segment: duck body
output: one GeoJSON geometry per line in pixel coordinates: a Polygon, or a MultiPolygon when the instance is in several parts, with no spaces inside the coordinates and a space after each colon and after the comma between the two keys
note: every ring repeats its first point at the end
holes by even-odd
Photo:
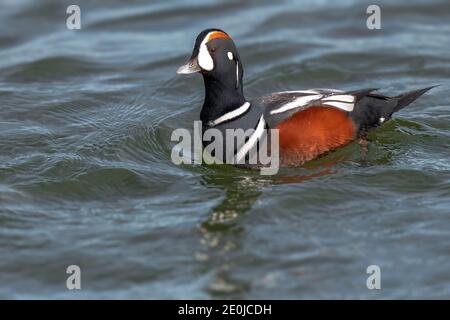
{"type": "MultiPolygon", "coordinates": [[[[389,97],[375,93],[376,89],[368,89],[349,91],[343,91],[331,89],[313,89],[272,93],[249,101],[243,95],[243,67],[237,50],[229,35],[219,29],[207,29],[198,35],[191,59],[187,64],[179,68],[178,74],[199,72],[203,75],[205,86],[205,99],[200,116],[204,132],[210,129],[217,129],[225,136],[229,130],[252,130],[251,136],[239,143],[230,145],[224,144],[220,161],[230,162],[230,155],[236,159],[246,157],[252,148],[258,148],[258,141],[267,137],[267,130],[278,129],[278,142],[280,162],[281,166],[298,166],[345,145],[363,135],[368,131],[381,125],[390,119],[394,113],[409,104],[431,88],[431,87],[404,93],[394,97],[389,97]]],[[[211,139],[207,138],[202,140],[205,148],[211,143],[211,139]]]]}

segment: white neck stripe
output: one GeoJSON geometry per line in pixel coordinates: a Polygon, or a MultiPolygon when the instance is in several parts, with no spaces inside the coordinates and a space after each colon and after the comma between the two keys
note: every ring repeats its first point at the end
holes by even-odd
{"type": "Polygon", "coordinates": [[[236,88],[240,87],[239,86],[239,64],[237,60],[236,61],[236,88]]]}
{"type": "Polygon", "coordinates": [[[248,102],[245,102],[242,106],[236,109],[225,114],[214,120],[209,122],[210,127],[211,126],[214,126],[226,121],[233,119],[241,115],[247,111],[250,107],[252,105],[248,102]]]}

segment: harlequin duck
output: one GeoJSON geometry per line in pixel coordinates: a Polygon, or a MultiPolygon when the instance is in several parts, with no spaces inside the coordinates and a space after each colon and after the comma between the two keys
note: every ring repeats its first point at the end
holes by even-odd
{"type": "MultiPolygon", "coordinates": [[[[219,29],[206,29],[197,36],[191,59],[177,70],[177,74],[188,74],[198,72],[203,76],[205,88],[205,96],[200,118],[204,129],[214,128],[224,132],[228,129],[253,129],[251,136],[231,151],[237,162],[246,157],[250,150],[258,145],[258,141],[268,129],[279,129],[279,148],[280,164],[286,166],[300,165],[347,144],[365,134],[368,130],[378,127],[390,119],[392,115],[418,98],[432,87],[407,92],[391,98],[374,92],[378,89],[368,89],[349,91],[343,91],[331,89],[314,89],[273,93],[250,101],[243,96],[243,67],[239,54],[233,41],[227,33],[219,29]]],[[[205,148],[210,142],[204,139],[203,144],[205,148]]]]}

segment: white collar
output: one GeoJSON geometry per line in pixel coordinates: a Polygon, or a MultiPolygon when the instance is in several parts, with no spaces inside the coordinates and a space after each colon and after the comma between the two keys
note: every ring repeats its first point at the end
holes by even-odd
{"type": "Polygon", "coordinates": [[[226,113],[218,118],[208,123],[210,126],[214,126],[224,122],[235,118],[241,115],[247,111],[250,107],[252,105],[248,102],[245,102],[243,105],[236,109],[227,113],[226,113]]]}

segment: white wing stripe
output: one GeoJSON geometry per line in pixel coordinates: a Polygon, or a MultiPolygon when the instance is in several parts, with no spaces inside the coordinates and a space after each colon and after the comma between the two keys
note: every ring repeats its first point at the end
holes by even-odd
{"type": "Polygon", "coordinates": [[[326,91],[332,92],[335,93],[342,93],[345,91],[335,89],[323,88],[315,88],[310,90],[326,91]]]}
{"type": "Polygon", "coordinates": [[[328,93],[326,92],[333,93],[341,93],[345,92],[341,90],[322,88],[313,88],[315,89],[302,90],[298,90],[288,91],[276,92],[281,94],[284,93],[296,93],[311,94],[315,94],[328,93]]]}
{"type": "Polygon", "coordinates": [[[210,127],[211,126],[214,126],[226,121],[230,120],[239,116],[246,112],[250,107],[250,103],[249,102],[245,102],[242,106],[232,111],[225,114],[214,120],[209,122],[210,127]]]}
{"type": "Polygon", "coordinates": [[[289,93],[295,93],[312,94],[318,94],[319,92],[315,90],[296,90],[292,91],[287,91],[277,92],[278,94],[289,93]]]}
{"type": "Polygon", "coordinates": [[[301,107],[308,104],[311,101],[320,99],[323,96],[319,94],[319,95],[302,96],[288,103],[283,105],[279,108],[271,111],[270,114],[276,114],[284,112],[288,110],[296,108],[301,107]]]}
{"type": "Polygon", "coordinates": [[[354,97],[351,95],[331,95],[333,96],[329,96],[323,99],[323,101],[330,101],[347,102],[354,102],[354,97]]]}
{"type": "Polygon", "coordinates": [[[353,103],[349,103],[339,102],[330,101],[323,104],[327,105],[332,106],[343,110],[349,112],[353,111],[354,105],[353,103]]]}

